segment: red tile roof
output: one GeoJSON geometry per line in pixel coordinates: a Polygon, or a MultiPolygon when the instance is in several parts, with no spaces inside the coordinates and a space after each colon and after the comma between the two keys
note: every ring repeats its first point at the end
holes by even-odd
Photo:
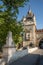
{"type": "Polygon", "coordinates": [[[36,33],[42,33],[43,31],[43,29],[38,29],[40,30],[36,30],[36,33]]]}

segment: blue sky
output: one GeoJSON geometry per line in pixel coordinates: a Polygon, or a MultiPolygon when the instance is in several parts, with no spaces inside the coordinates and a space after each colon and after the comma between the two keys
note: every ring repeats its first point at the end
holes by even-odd
{"type": "MultiPolygon", "coordinates": [[[[43,0],[29,0],[31,1],[27,3],[28,4],[24,6],[26,7],[20,8],[19,9],[18,20],[17,18],[18,21],[22,19],[24,15],[25,17],[29,9],[29,3],[30,3],[31,9],[33,13],[34,13],[36,17],[36,21],[37,27],[38,29],[42,29],[43,27],[43,0]]],[[[0,4],[2,4],[1,1],[0,4]]]]}
{"type": "Polygon", "coordinates": [[[42,29],[43,27],[43,0],[29,0],[31,1],[27,3],[27,6],[26,4],[24,8],[19,8],[19,11],[18,20],[21,20],[24,15],[25,17],[29,9],[29,4],[30,2],[31,9],[34,14],[35,14],[36,18],[36,23],[37,29],[42,29]]]}

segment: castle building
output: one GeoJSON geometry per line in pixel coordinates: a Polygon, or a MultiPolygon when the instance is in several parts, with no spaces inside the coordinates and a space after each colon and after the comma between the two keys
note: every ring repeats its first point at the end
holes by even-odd
{"type": "Polygon", "coordinates": [[[32,13],[31,9],[30,9],[26,16],[27,17],[24,17],[22,22],[23,24],[23,45],[25,46],[30,44],[31,43],[35,45],[35,46],[39,45],[40,41],[43,41],[43,29],[41,29],[37,30],[36,27],[36,18],[34,14],[32,13]]]}

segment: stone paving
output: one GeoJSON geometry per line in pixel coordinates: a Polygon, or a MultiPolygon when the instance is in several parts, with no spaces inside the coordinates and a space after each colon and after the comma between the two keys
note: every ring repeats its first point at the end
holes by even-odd
{"type": "Polygon", "coordinates": [[[43,55],[43,49],[38,49],[36,50],[31,53],[32,54],[36,54],[43,55]]]}

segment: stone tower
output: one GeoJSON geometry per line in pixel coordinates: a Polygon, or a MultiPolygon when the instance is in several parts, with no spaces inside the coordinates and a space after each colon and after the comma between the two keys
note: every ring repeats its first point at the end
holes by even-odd
{"type": "Polygon", "coordinates": [[[35,15],[32,13],[31,8],[27,14],[27,16],[23,18],[23,29],[24,27],[23,34],[23,45],[26,46],[24,45],[29,45],[31,43],[35,45],[36,43],[36,22],[35,15]]]}

